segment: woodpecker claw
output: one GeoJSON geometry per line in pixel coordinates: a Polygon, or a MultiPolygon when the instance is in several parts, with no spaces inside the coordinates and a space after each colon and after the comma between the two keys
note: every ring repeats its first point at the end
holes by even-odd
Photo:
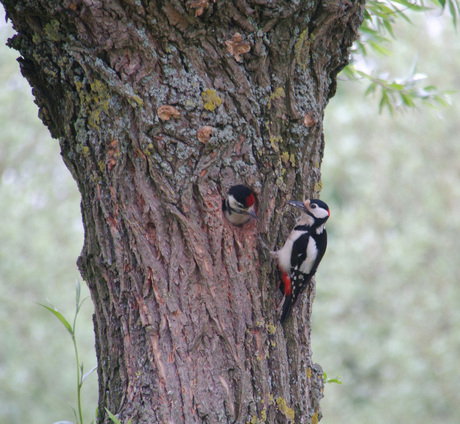
{"type": "Polygon", "coordinates": [[[262,247],[268,251],[269,251],[270,255],[272,255],[274,253],[268,246],[264,241],[260,235],[259,236],[258,235],[259,241],[262,247]]]}
{"type": "Polygon", "coordinates": [[[281,316],[283,306],[286,300],[286,296],[283,296],[283,297],[279,305],[277,306],[276,311],[277,315],[280,316],[281,316]]]}

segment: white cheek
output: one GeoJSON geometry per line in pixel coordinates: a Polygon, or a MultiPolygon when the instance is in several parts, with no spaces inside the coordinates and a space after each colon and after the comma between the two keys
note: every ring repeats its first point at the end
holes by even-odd
{"type": "Polygon", "coordinates": [[[230,208],[238,210],[239,209],[236,201],[232,194],[228,197],[228,201],[230,208]]]}
{"type": "Polygon", "coordinates": [[[328,217],[329,213],[324,209],[320,208],[316,208],[314,209],[310,209],[312,214],[317,218],[321,218],[320,219],[328,217]]]}

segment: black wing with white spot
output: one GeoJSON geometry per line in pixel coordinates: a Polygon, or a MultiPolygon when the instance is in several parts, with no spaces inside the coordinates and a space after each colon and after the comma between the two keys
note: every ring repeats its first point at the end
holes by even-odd
{"type": "Polygon", "coordinates": [[[292,287],[293,303],[295,303],[298,297],[309,283],[311,279],[311,273],[305,273],[300,271],[300,269],[307,259],[307,249],[311,237],[310,233],[307,231],[299,237],[293,244],[293,248],[291,256],[291,275],[290,273],[292,287]]]}

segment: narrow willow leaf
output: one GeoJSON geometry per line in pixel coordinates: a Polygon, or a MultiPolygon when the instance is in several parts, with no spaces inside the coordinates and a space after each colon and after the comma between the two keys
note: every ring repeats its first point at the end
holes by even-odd
{"type": "Polygon", "coordinates": [[[391,0],[393,4],[394,3],[397,3],[403,6],[411,11],[421,12],[425,12],[426,11],[431,10],[431,8],[426,6],[421,5],[423,4],[419,4],[406,0],[391,0]]]}
{"type": "Polygon", "coordinates": [[[389,86],[392,89],[399,91],[402,91],[405,87],[405,85],[403,84],[398,83],[394,82],[392,83],[390,83],[389,86]]]}
{"type": "Polygon", "coordinates": [[[106,408],[105,409],[109,417],[112,421],[113,423],[117,424],[121,424],[120,420],[106,408]]]}
{"type": "Polygon", "coordinates": [[[355,69],[355,73],[360,76],[364,78],[372,79],[370,75],[362,71],[355,69]]]}
{"type": "Polygon", "coordinates": [[[391,115],[393,112],[393,105],[391,104],[389,96],[387,92],[385,91],[382,92],[382,97],[379,104],[379,113],[381,113],[385,107],[387,108],[391,115]]]}
{"type": "Polygon", "coordinates": [[[95,366],[85,374],[83,376],[81,380],[81,383],[83,383],[89,375],[90,375],[97,369],[97,365],[95,366]]]}
{"type": "Polygon", "coordinates": [[[407,23],[412,24],[412,22],[405,12],[408,9],[402,10],[392,3],[391,6],[392,11],[391,13],[399,18],[401,18],[407,22],[407,23]]]}
{"type": "Polygon", "coordinates": [[[385,28],[391,36],[393,39],[394,37],[394,35],[392,26],[390,22],[391,21],[385,20],[384,19],[383,24],[385,28]]]}
{"type": "Polygon", "coordinates": [[[387,56],[391,54],[391,52],[380,44],[375,42],[371,40],[369,40],[369,44],[375,52],[379,53],[382,55],[387,56]]]}
{"type": "Polygon", "coordinates": [[[357,79],[357,75],[353,66],[349,65],[344,68],[341,73],[342,74],[348,79],[351,80],[355,80],[357,79]]]}
{"type": "Polygon", "coordinates": [[[432,0],[432,2],[443,10],[444,10],[446,2],[446,0],[432,0]]]}
{"type": "Polygon", "coordinates": [[[73,331],[71,326],[69,323],[62,314],[58,311],[45,305],[39,303],[39,305],[43,307],[49,311],[55,316],[59,319],[59,320],[65,327],[72,336],[73,336],[73,331]]]}
{"type": "Polygon", "coordinates": [[[366,96],[372,94],[376,91],[376,85],[375,83],[371,83],[366,90],[365,93],[366,96]]]}
{"type": "Polygon", "coordinates": [[[76,420],[77,424],[81,424],[78,418],[77,412],[74,406],[72,406],[72,409],[74,413],[76,420]]]}
{"type": "Polygon", "coordinates": [[[402,93],[401,94],[401,98],[404,104],[409,107],[414,107],[415,105],[414,99],[409,95],[402,93]]]}
{"type": "Polygon", "coordinates": [[[81,292],[81,285],[79,281],[77,279],[76,282],[76,299],[77,311],[79,308],[81,292]]]}
{"type": "Polygon", "coordinates": [[[457,18],[459,14],[459,5],[456,0],[446,0],[448,1],[449,11],[452,17],[452,19],[455,29],[457,26],[457,18]]]}

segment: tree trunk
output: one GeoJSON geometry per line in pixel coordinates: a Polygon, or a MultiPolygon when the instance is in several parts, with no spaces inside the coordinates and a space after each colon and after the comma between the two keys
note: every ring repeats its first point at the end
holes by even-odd
{"type": "Polygon", "coordinates": [[[276,310],[281,298],[275,276],[275,266],[259,241],[259,235],[270,247],[281,244],[293,221],[282,214],[285,200],[318,195],[323,144],[323,110],[335,90],[337,73],[347,64],[349,51],[363,17],[363,2],[352,0],[315,1],[217,0],[126,1],[72,0],[2,0],[18,34],[8,43],[21,52],[21,70],[33,87],[42,120],[61,144],[62,155],[81,192],[85,240],[78,266],[89,287],[95,307],[94,318],[99,381],[99,422],[110,422],[104,408],[132,423],[237,423],[281,422],[316,423],[321,417],[319,402],[323,388],[322,369],[311,360],[310,330],[314,285],[294,309],[292,318],[282,328],[276,310]],[[229,187],[240,182],[253,187],[258,196],[258,220],[237,229],[225,220],[220,207],[229,187]]]}

